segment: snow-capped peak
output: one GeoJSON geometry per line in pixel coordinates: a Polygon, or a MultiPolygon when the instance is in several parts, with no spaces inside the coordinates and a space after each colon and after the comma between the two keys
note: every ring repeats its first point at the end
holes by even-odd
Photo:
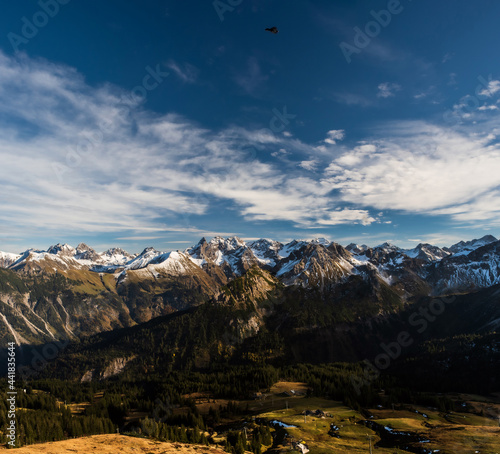
{"type": "Polygon", "coordinates": [[[401,251],[401,249],[393,244],[389,242],[384,242],[384,243],[375,247],[374,249],[386,251],[384,252],[397,252],[401,251]]]}
{"type": "Polygon", "coordinates": [[[233,250],[242,247],[246,246],[246,243],[238,237],[234,236],[226,239],[220,237],[216,237],[212,238],[209,244],[216,246],[224,250],[233,250]]]}
{"type": "Polygon", "coordinates": [[[411,258],[415,258],[423,260],[430,262],[438,261],[450,255],[450,252],[433,245],[426,243],[422,243],[413,249],[408,250],[404,250],[404,252],[407,256],[411,258]]]}
{"type": "Polygon", "coordinates": [[[115,255],[119,255],[128,256],[132,257],[129,253],[121,248],[111,248],[101,254],[103,256],[108,256],[110,257],[115,255]]]}
{"type": "Polygon", "coordinates": [[[310,239],[310,243],[314,244],[318,244],[322,245],[327,246],[332,243],[327,239],[325,238],[320,237],[322,238],[315,238],[311,240],[310,239]]]}
{"type": "Polygon", "coordinates": [[[85,261],[90,263],[98,261],[100,259],[100,255],[92,248],[81,242],[77,247],[74,256],[75,259],[79,261],[85,261]]]}
{"type": "Polygon", "coordinates": [[[17,254],[5,252],[0,251],[0,268],[6,268],[8,267],[17,261],[22,256],[19,254],[17,254]]]}
{"type": "Polygon", "coordinates": [[[47,253],[52,254],[63,256],[74,256],[76,252],[76,249],[71,246],[67,244],[62,244],[58,243],[58,244],[52,246],[48,248],[47,253]]]}
{"type": "Polygon", "coordinates": [[[288,257],[294,252],[307,245],[308,244],[306,241],[300,240],[292,240],[292,241],[286,244],[280,249],[279,254],[280,258],[284,258],[288,257]]]}
{"type": "Polygon", "coordinates": [[[360,255],[365,253],[369,248],[367,245],[363,244],[364,245],[359,245],[354,243],[350,243],[346,248],[348,251],[354,253],[352,254],[360,255]]]}
{"type": "Polygon", "coordinates": [[[257,240],[251,241],[247,243],[248,246],[254,249],[264,250],[265,249],[274,249],[278,248],[282,246],[282,243],[279,242],[274,240],[265,238],[262,238],[257,240]]]}
{"type": "Polygon", "coordinates": [[[163,253],[156,250],[152,247],[148,247],[142,251],[142,253],[128,263],[127,262],[126,269],[137,269],[145,267],[152,261],[158,257],[163,254],[163,253]]]}
{"type": "Polygon", "coordinates": [[[253,253],[258,260],[262,263],[267,265],[274,266],[280,258],[279,251],[283,248],[283,244],[277,241],[272,240],[268,239],[260,239],[248,243],[247,245],[253,253]]]}
{"type": "Polygon", "coordinates": [[[83,253],[89,251],[95,252],[94,249],[82,242],[83,243],[79,243],[76,249],[76,252],[79,253],[83,253]]]}
{"type": "Polygon", "coordinates": [[[459,255],[464,255],[468,254],[468,253],[488,244],[498,241],[494,236],[490,235],[486,235],[479,239],[475,239],[466,242],[462,241],[451,246],[448,250],[449,251],[456,255],[461,254],[459,255]]]}

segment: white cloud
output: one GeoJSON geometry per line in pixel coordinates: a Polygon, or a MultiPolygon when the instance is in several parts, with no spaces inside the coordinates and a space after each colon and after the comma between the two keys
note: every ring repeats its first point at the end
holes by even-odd
{"type": "MultiPolygon", "coordinates": [[[[293,138],[262,131],[251,131],[238,127],[230,127],[220,131],[206,130],[175,114],[160,116],[141,109],[141,99],[131,98],[131,94],[112,86],[91,87],[71,68],[21,56],[12,58],[0,53],[0,114],[4,120],[0,125],[1,184],[0,217],[4,235],[48,235],[79,234],[83,232],[114,233],[123,237],[157,236],[177,225],[179,232],[188,232],[194,216],[209,212],[211,202],[216,199],[229,201],[234,209],[249,220],[285,220],[307,227],[318,225],[318,219],[336,221],[328,214],[336,210],[336,201],[328,195],[329,189],[320,182],[302,175],[306,172],[291,161],[263,162],[258,153],[268,156],[277,148],[282,156],[314,152],[312,147],[293,138]]],[[[367,216],[361,212],[352,222],[365,222],[367,216]]],[[[338,222],[347,222],[345,216],[338,222]]]]}
{"type": "Polygon", "coordinates": [[[358,223],[364,225],[369,225],[377,220],[371,216],[367,210],[362,210],[344,209],[342,210],[338,210],[331,212],[324,218],[319,220],[318,223],[322,225],[332,225],[345,224],[358,223]]]}
{"type": "Polygon", "coordinates": [[[136,240],[141,241],[150,240],[154,240],[163,238],[163,236],[127,236],[123,237],[119,237],[115,239],[120,240],[124,240],[131,241],[136,240]]]}
{"type": "Polygon", "coordinates": [[[317,160],[312,159],[312,160],[300,162],[299,166],[306,170],[310,171],[314,171],[316,170],[319,163],[317,160]]]}
{"type": "Polygon", "coordinates": [[[277,144],[281,143],[281,138],[275,134],[269,129],[265,129],[253,131],[238,127],[234,127],[224,132],[223,136],[230,140],[238,138],[242,139],[241,138],[253,143],[264,144],[277,144]]]}
{"type": "Polygon", "coordinates": [[[450,60],[454,57],[454,53],[447,53],[443,56],[442,63],[445,63],[450,60]]]}
{"type": "Polygon", "coordinates": [[[487,97],[491,97],[500,91],[500,80],[491,80],[488,82],[488,86],[479,92],[479,95],[487,97]]]}
{"type": "Polygon", "coordinates": [[[353,167],[360,164],[362,162],[367,158],[371,158],[375,154],[377,149],[374,144],[369,144],[365,143],[356,147],[350,151],[346,151],[339,157],[335,161],[331,162],[329,166],[325,169],[326,174],[335,173],[339,171],[344,169],[344,167],[353,167]]]}
{"type": "Polygon", "coordinates": [[[386,82],[378,85],[378,90],[377,97],[381,98],[385,98],[394,97],[396,92],[401,90],[401,86],[399,84],[386,82]]]}
{"type": "Polygon", "coordinates": [[[276,158],[284,157],[284,156],[292,154],[290,152],[283,148],[278,149],[280,150],[271,153],[271,157],[272,156],[276,158]]]}
{"type": "Polygon", "coordinates": [[[197,82],[199,73],[199,70],[194,65],[187,63],[181,63],[183,64],[178,63],[173,60],[169,60],[166,65],[169,68],[185,83],[193,84],[197,82]]]}
{"type": "Polygon", "coordinates": [[[494,110],[498,110],[498,107],[495,105],[483,105],[478,108],[478,110],[483,111],[494,110]]]}
{"type": "Polygon", "coordinates": [[[364,96],[357,93],[349,93],[344,92],[340,93],[335,93],[333,98],[337,101],[350,106],[354,105],[355,106],[366,107],[372,105],[373,101],[367,97],[364,96]]]}
{"type": "Polygon", "coordinates": [[[421,122],[403,122],[384,126],[384,133],[390,129],[392,137],[379,138],[375,148],[347,150],[325,169],[325,180],[332,188],[341,192],[343,201],[384,210],[401,210],[407,213],[444,214],[458,221],[471,221],[475,219],[494,220],[500,223],[500,203],[498,171],[500,167],[500,146],[493,142],[490,134],[480,134],[474,131],[459,133],[421,122]]]}
{"type": "Polygon", "coordinates": [[[432,103],[439,103],[439,102],[436,98],[436,87],[434,86],[429,86],[427,89],[420,91],[414,95],[413,96],[414,99],[419,100],[430,98],[432,103]]]}
{"type": "MultiPolygon", "coordinates": [[[[122,237],[159,236],[166,231],[199,232],[192,220],[197,215],[208,213],[214,200],[227,202],[234,211],[249,220],[265,221],[276,220],[291,222],[304,228],[319,228],[326,225],[381,222],[371,210],[401,210],[405,212],[447,216],[463,224],[479,220],[485,224],[500,224],[500,192],[498,176],[500,165],[500,145],[496,144],[498,116],[493,110],[489,119],[457,132],[420,122],[401,122],[383,125],[374,137],[351,148],[342,145],[326,148],[264,130],[250,130],[234,126],[218,131],[203,129],[191,121],[174,114],[160,116],[143,110],[140,99],[131,99],[130,94],[111,85],[92,89],[74,69],[22,56],[8,57],[0,53],[0,144],[1,166],[0,222],[5,236],[98,232],[114,233],[122,237]],[[319,175],[310,170],[326,169],[319,175]],[[270,155],[281,159],[269,160],[270,155]]],[[[330,130],[326,139],[334,142],[344,139],[344,130],[330,130]]]]}
{"type": "Polygon", "coordinates": [[[326,143],[331,145],[335,145],[337,141],[341,141],[344,139],[345,135],[345,130],[331,130],[327,132],[327,138],[323,141],[326,143]]]}

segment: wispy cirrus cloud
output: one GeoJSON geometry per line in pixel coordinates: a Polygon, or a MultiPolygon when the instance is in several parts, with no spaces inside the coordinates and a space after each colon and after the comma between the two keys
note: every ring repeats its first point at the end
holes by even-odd
{"type": "Polygon", "coordinates": [[[181,63],[176,62],[173,60],[169,60],[166,65],[170,69],[175,73],[175,75],[185,83],[192,84],[196,83],[198,81],[199,71],[194,65],[185,62],[181,63]]]}
{"type": "Polygon", "coordinates": [[[379,84],[378,87],[377,97],[381,98],[385,98],[394,97],[396,93],[397,92],[401,90],[401,86],[399,84],[393,83],[384,82],[384,83],[379,84]]]}
{"type": "Polygon", "coordinates": [[[500,225],[500,184],[497,174],[500,163],[498,116],[496,111],[481,112],[477,122],[456,132],[435,124],[405,121],[384,124],[363,141],[347,145],[343,129],[326,130],[323,141],[310,144],[293,137],[233,125],[219,130],[210,130],[174,113],[159,115],[145,110],[140,101],[118,87],[109,86],[91,87],[74,69],[21,55],[10,57],[0,53],[0,141],[1,169],[0,221],[4,235],[12,237],[41,234],[56,236],[84,232],[110,233],[120,238],[159,237],[163,232],[196,233],[207,230],[196,224],[198,217],[209,215],[215,204],[224,202],[234,216],[253,222],[282,221],[304,229],[353,224],[366,225],[382,222],[379,210],[396,210],[407,213],[445,216],[459,224],[481,219],[484,224],[500,225]],[[78,146],[85,139],[89,147],[78,146]]]}
{"type": "Polygon", "coordinates": [[[349,106],[355,106],[366,107],[370,106],[374,104],[373,100],[366,96],[364,96],[358,93],[342,92],[340,93],[336,93],[332,96],[336,101],[349,106]]]}
{"type": "Polygon", "coordinates": [[[488,125],[494,121],[493,117],[483,123],[484,132],[479,132],[477,123],[459,132],[423,122],[402,122],[384,125],[383,137],[374,138],[373,143],[360,146],[344,152],[325,169],[325,184],[330,184],[332,189],[339,190],[343,201],[384,210],[400,210],[404,212],[435,215],[445,215],[456,221],[465,222],[481,219],[500,226],[500,182],[496,169],[500,168],[500,145],[497,137],[500,131],[488,125]],[[392,132],[389,137],[385,131],[386,127],[392,132]]]}
{"type": "Polygon", "coordinates": [[[478,79],[481,84],[477,88],[474,94],[469,94],[462,97],[453,105],[452,109],[447,112],[449,122],[457,124],[464,124],[471,120],[478,121],[482,124],[484,123],[484,115],[477,115],[483,112],[494,111],[498,110],[500,90],[500,80],[493,79],[489,75],[489,81],[480,76],[478,79]],[[497,99],[493,99],[495,96],[497,99]]]}
{"type": "MultiPolygon", "coordinates": [[[[234,127],[213,131],[201,128],[191,121],[175,114],[157,115],[143,109],[139,100],[130,99],[130,93],[113,86],[90,87],[74,69],[25,56],[9,57],[0,53],[0,93],[4,101],[0,106],[0,152],[2,160],[0,175],[3,190],[0,199],[0,221],[7,231],[17,233],[33,229],[58,235],[64,232],[111,232],[124,237],[138,237],[144,232],[156,237],[156,232],[169,231],[168,225],[176,225],[186,233],[194,216],[208,214],[212,201],[227,200],[241,217],[251,220],[281,220],[308,226],[323,218],[330,224],[347,222],[346,218],[329,217],[328,213],[336,208],[335,202],[317,180],[302,175],[293,159],[287,168],[282,161],[272,159],[271,152],[282,149],[292,156],[312,152],[312,147],[290,136],[279,136],[263,131],[234,127]],[[248,150],[256,150],[268,157],[265,161],[248,150]]],[[[364,213],[357,221],[367,219],[364,213]]],[[[348,222],[357,222],[355,215],[348,222]]]]}

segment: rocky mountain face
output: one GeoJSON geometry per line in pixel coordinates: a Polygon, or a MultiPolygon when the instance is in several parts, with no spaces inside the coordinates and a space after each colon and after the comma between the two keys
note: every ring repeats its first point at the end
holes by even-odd
{"type": "Polygon", "coordinates": [[[471,250],[469,245],[455,254],[449,256],[439,262],[432,263],[428,271],[428,279],[432,286],[435,294],[442,293],[449,293],[452,291],[472,291],[493,286],[500,283],[500,241],[492,241],[471,250]]]}
{"type": "MultiPolygon", "coordinates": [[[[156,317],[211,301],[221,304],[250,305],[255,313],[254,328],[261,326],[266,311],[258,307],[263,296],[251,292],[263,292],[268,302],[272,293],[274,300],[288,301],[291,295],[304,301],[321,301],[335,320],[393,312],[422,296],[474,291],[500,284],[500,242],[491,235],[480,239],[458,243],[447,249],[421,243],[413,249],[402,249],[387,243],[373,248],[352,244],[346,247],[324,239],[283,243],[266,239],[246,242],[236,237],[226,238],[216,237],[208,241],[204,238],[196,245],[184,251],[162,252],[149,247],[135,256],[117,247],[101,253],[82,243],[75,248],[68,245],[57,244],[44,251],[28,250],[20,254],[0,252],[0,341],[2,345],[13,339],[19,344],[47,342],[57,338],[74,338],[145,322],[156,317]],[[255,270],[262,270],[258,285],[241,285],[241,278],[256,279],[255,270]],[[244,287],[236,292],[236,283],[244,287]]],[[[300,308],[295,316],[300,319],[300,308]]]]}
{"type": "Polygon", "coordinates": [[[13,339],[19,344],[47,342],[62,338],[75,339],[79,337],[145,322],[155,317],[202,303],[217,294],[220,285],[192,261],[189,255],[175,252],[163,253],[148,248],[136,257],[116,248],[99,255],[86,245],[80,245],[75,249],[65,245],[56,245],[45,251],[27,251],[21,255],[5,269],[0,269],[0,341],[2,345],[13,339]]]}
{"type": "Polygon", "coordinates": [[[462,241],[453,245],[449,248],[444,249],[453,254],[465,254],[481,247],[489,244],[498,241],[493,235],[487,235],[479,239],[475,239],[466,242],[462,241]]]}

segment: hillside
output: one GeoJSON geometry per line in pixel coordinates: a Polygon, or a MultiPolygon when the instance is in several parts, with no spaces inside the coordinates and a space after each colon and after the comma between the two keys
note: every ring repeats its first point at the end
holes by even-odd
{"type": "MultiPolygon", "coordinates": [[[[142,438],[119,435],[99,435],[55,442],[43,443],[20,448],[16,449],[16,453],[23,454],[88,454],[92,453],[107,454],[168,454],[172,453],[183,454],[222,454],[225,452],[219,448],[200,445],[193,445],[181,443],[171,443],[142,438]]],[[[2,447],[0,451],[6,451],[8,448],[2,447]]]]}
{"type": "MultiPolygon", "coordinates": [[[[380,345],[393,343],[401,332],[407,332],[412,341],[411,345],[401,350],[401,359],[420,353],[421,346],[426,342],[458,336],[476,335],[481,336],[498,331],[500,316],[500,292],[498,286],[468,294],[451,296],[446,302],[425,297],[404,306],[391,306],[391,293],[373,293],[373,287],[345,289],[337,299],[322,299],[319,291],[309,292],[299,288],[284,287],[268,272],[253,267],[243,276],[222,288],[219,298],[197,307],[156,318],[146,323],[85,338],[64,348],[55,360],[41,372],[43,376],[75,380],[96,381],[115,375],[122,375],[129,378],[147,373],[151,377],[160,377],[173,371],[200,370],[237,365],[289,365],[302,363],[353,362],[376,358],[383,350],[380,345]]],[[[481,345],[478,341],[474,356],[481,357],[481,345]]],[[[32,362],[28,355],[24,362],[29,366],[32,362]]]]}

